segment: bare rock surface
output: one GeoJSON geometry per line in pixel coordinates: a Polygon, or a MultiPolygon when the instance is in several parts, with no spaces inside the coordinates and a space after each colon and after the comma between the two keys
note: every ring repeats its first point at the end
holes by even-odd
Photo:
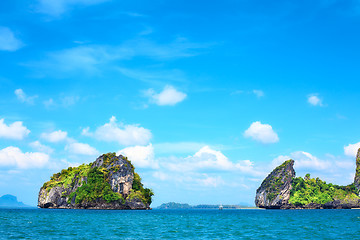
{"type": "Polygon", "coordinates": [[[291,183],[292,179],[295,177],[295,172],[293,168],[294,162],[293,160],[288,160],[281,165],[274,169],[263,181],[260,187],[257,189],[255,201],[256,206],[262,208],[281,208],[281,206],[287,203],[290,197],[291,183]]]}

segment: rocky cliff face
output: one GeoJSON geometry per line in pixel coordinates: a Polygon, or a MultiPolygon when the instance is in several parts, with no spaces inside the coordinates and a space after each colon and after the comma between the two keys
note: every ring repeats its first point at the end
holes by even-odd
{"type": "Polygon", "coordinates": [[[356,160],[356,171],[354,180],[354,184],[357,189],[360,190],[360,148],[359,148],[357,153],[356,160]]]}
{"type": "Polygon", "coordinates": [[[102,154],[96,161],[87,165],[84,164],[75,168],[69,168],[53,175],[50,181],[46,182],[40,190],[38,198],[38,206],[42,208],[75,208],[98,209],[149,209],[152,194],[151,190],[143,187],[141,180],[138,174],[134,172],[134,168],[130,161],[126,158],[122,156],[116,156],[115,153],[102,154]]]}
{"type": "Polygon", "coordinates": [[[275,208],[273,209],[280,208],[285,204],[287,204],[290,197],[290,191],[292,187],[291,184],[292,179],[295,177],[295,172],[293,168],[294,162],[293,160],[288,160],[281,165],[274,169],[265,179],[257,190],[256,194],[255,203],[257,207],[264,208],[275,208]]]}

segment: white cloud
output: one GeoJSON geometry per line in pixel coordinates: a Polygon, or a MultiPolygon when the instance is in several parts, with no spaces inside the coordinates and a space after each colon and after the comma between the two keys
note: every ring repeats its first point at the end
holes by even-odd
{"type": "Polygon", "coordinates": [[[155,161],[154,156],[154,149],[151,143],[147,146],[134,146],[125,148],[117,152],[118,156],[120,154],[127,157],[133,163],[135,167],[146,168],[157,168],[159,167],[157,162],[155,161]]]}
{"type": "Polygon", "coordinates": [[[39,168],[43,167],[47,164],[49,160],[49,156],[47,154],[39,152],[27,152],[23,153],[20,149],[16,147],[11,146],[0,150],[0,166],[8,167],[27,168],[39,168]]]}
{"type": "Polygon", "coordinates": [[[246,91],[242,90],[236,90],[232,92],[231,91],[231,95],[235,95],[246,94],[250,95],[248,94],[253,94],[257,97],[260,98],[265,96],[265,95],[264,91],[256,89],[252,90],[251,91],[249,90],[246,91]]]}
{"type": "Polygon", "coordinates": [[[49,142],[50,142],[54,143],[64,141],[68,139],[67,136],[67,132],[59,130],[56,131],[48,133],[42,133],[40,137],[49,142]]]}
{"type": "Polygon", "coordinates": [[[255,140],[265,144],[274,143],[278,142],[279,140],[277,133],[273,130],[271,125],[267,124],[263,124],[259,121],[257,121],[252,123],[250,127],[245,131],[244,136],[248,138],[251,138],[255,140]]]}
{"type": "Polygon", "coordinates": [[[73,154],[86,155],[98,155],[99,153],[96,149],[92,147],[88,144],[75,142],[73,143],[68,144],[65,146],[65,150],[66,150],[73,154]]]}
{"type": "Polygon", "coordinates": [[[322,98],[321,100],[318,96],[318,94],[310,94],[307,99],[308,103],[314,106],[324,106],[322,102],[322,98]]]}
{"type": "Polygon", "coordinates": [[[150,130],[146,129],[135,124],[131,125],[125,125],[121,123],[117,123],[116,117],[112,116],[110,119],[109,123],[104,124],[104,125],[97,128],[93,133],[89,131],[89,127],[83,129],[82,135],[89,136],[96,138],[97,140],[101,140],[109,142],[117,142],[121,145],[129,146],[130,145],[147,145],[152,137],[150,130]]]}
{"type": "Polygon", "coordinates": [[[18,100],[24,103],[33,104],[34,104],[34,100],[39,96],[33,95],[35,96],[29,96],[26,94],[25,93],[22,89],[16,89],[14,92],[17,97],[18,100]]]}
{"type": "Polygon", "coordinates": [[[31,142],[29,145],[33,148],[38,151],[44,152],[48,154],[50,154],[54,152],[54,148],[53,150],[51,147],[41,144],[40,141],[33,141],[35,142],[31,142]]]}
{"type": "Polygon", "coordinates": [[[233,163],[228,160],[228,158],[219,151],[214,150],[207,146],[202,147],[199,151],[195,153],[195,155],[191,157],[194,162],[201,168],[218,168],[226,170],[232,169],[233,167],[233,163]]]}
{"type": "Polygon", "coordinates": [[[307,152],[301,151],[295,151],[297,152],[293,152],[288,156],[280,156],[274,159],[273,162],[273,166],[276,166],[281,164],[285,161],[291,159],[295,160],[294,168],[299,169],[325,170],[331,168],[333,164],[329,161],[320,160],[320,159],[307,152]]]}
{"type": "Polygon", "coordinates": [[[162,143],[154,144],[155,151],[158,153],[163,153],[161,154],[168,153],[166,154],[187,153],[191,153],[195,152],[201,148],[206,145],[206,144],[199,142],[166,142],[162,143]]]}
{"type": "Polygon", "coordinates": [[[176,69],[166,70],[155,70],[147,71],[149,70],[143,71],[145,70],[136,69],[122,68],[118,67],[115,69],[125,76],[131,78],[142,81],[147,83],[154,84],[158,85],[163,83],[164,82],[182,82],[186,81],[186,77],[184,73],[180,70],[176,69]]]}
{"type": "Polygon", "coordinates": [[[349,144],[349,145],[344,147],[344,154],[351,157],[356,157],[357,154],[360,147],[360,142],[353,144],[349,144]]]}
{"type": "Polygon", "coordinates": [[[0,119],[0,138],[5,138],[10,139],[21,140],[25,138],[30,132],[23,124],[21,121],[16,121],[9,125],[7,125],[4,123],[4,119],[0,119]]]}
{"type": "Polygon", "coordinates": [[[109,0],[38,0],[37,11],[41,13],[43,13],[57,17],[61,15],[67,11],[70,10],[76,6],[88,6],[97,4],[102,3],[107,1],[109,0]]]}
{"type": "Polygon", "coordinates": [[[254,95],[255,94],[258,98],[260,98],[264,96],[264,92],[261,90],[254,90],[252,91],[254,95]]]}
{"type": "Polygon", "coordinates": [[[293,158],[297,160],[295,163],[295,167],[296,167],[299,169],[303,168],[310,169],[316,169],[320,170],[329,169],[327,168],[331,167],[331,163],[327,161],[321,160],[318,158],[307,152],[302,151],[298,151],[291,154],[293,158]]]}
{"type": "Polygon", "coordinates": [[[173,87],[168,85],[164,87],[163,91],[159,93],[156,93],[153,89],[149,89],[145,92],[145,96],[149,97],[150,102],[156,104],[160,106],[164,106],[167,105],[172,106],[184,100],[187,96],[186,94],[177,90],[173,87]]]}
{"type": "Polygon", "coordinates": [[[236,163],[231,162],[226,156],[219,151],[213,150],[209,146],[205,146],[202,148],[192,156],[180,159],[178,158],[168,158],[167,162],[163,162],[162,165],[166,168],[171,171],[180,172],[187,172],[201,170],[209,170],[232,171],[240,171],[252,175],[258,175],[259,173],[253,169],[253,163],[249,160],[243,160],[236,163]]]}
{"type": "MultiPolygon", "coordinates": [[[[58,51],[48,53],[45,60],[41,61],[29,62],[27,66],[41,71],[41,74],[50,74],[58,77],[67,76],[71,73],[75,73],[88,74],[92,75],[101,73],[105,69],[112,69],[117,70],[127,76],[135,78],[140,75],[142,79],[149,81],[148,77],[144,76],[144,72],[128,70],[129,69],[119,68],[119,60],[125,61],[133,59],[135,57],[149,58],[157,60],[162,60],[182,58],[194,56],[200,54],[192,50],[209,47],[209,44],[200,44],[192,43],[185,39],[178,38],[171,42],[167,43],[161,44],[141,38],[125,42],[119,46],[97,45],[83,45],[58,51]]],[[[179,78],[178,70],[174,70],[169,72],[163,71],[168,75],[173,75],[177,78],[179,78]]],[[[165,78],[159,74],[155,74],[161,78],[165,78]]],[[[150,80],[155,77],[153,72],[150,80]]]]}
{"type": "Polygon", "coordinates": [[[183,173],[175,172],[165,173],[161,171],[157,171],[152,174],[153,177],[162,181],[171,182],[175,182],[175,184],[179,184],[182,186],[186,186],[186,188],[190,189],[207,187],[214,188],[219,187],[217,186],[225,185],[225,181],[223,180],[221,176],[215,175],[213,175],[209,176],[208,174],[204,173],[186,172],[185,174],[183,173]]]}
{"type": "Polygon", "coordinates": [[[324,158],[320,158],[315,156],[310,153],[303,151],[296,151],[287,155],[283,155],[276,158],[272,161],[272,168],[274,168],[282,163],[287,160],[292,159],[295,161],[294,167],[296,172],[298,176],[302,176],[307,173],[315,174],[314,176],[326,181],[331,182],[335,184],[346,185],[353,182],[355,170],[355,159],[351,159],[340,156],[333,156],[327,153],[324,158]]]}
{"type": "Polygon", "coordinates": [[[153,177],[162,180],[160,181],[164,181],[167,180],[171,178],[168,174],[161,171],[157,171],[153,173],[153,177]]]}
{"type": "Polygon", "coordinates": [[[194,179],[199,185],[207,187],[217,187],[225,184],[224,180],[219,176],[215,177],[210,177],[205,174],[204,175],[205,178],[194,179]]]}
{"type": "Polygon", "coordinates": [[[118,57],[114,53],[110,53],[106,47],[98,46],[80,46],[74,48],[66,49],[61,51],[55,52],[49,54],[49,59],[44,62],[47,68],[54,69],[58,71],[67,72],[78,70],[92,74],[97,72],[100,64],[106,63],[118,57]]]}
{"type": "Polygon", "coordinates": [[[14,34],[9,28],[3,27],[0,26],[0,50],[7,51],[15,51],[23,47],[23,43],[18,39],[14,36],[14,34]]]}

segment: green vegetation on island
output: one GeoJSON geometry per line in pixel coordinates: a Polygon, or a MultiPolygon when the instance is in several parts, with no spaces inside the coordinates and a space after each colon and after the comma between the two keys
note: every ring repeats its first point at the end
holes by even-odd
{"type": "Polygon", "coordinates": [[[305,178],[299,177],[292,179],[292,185],[293,187],[290,191],[290,196],[289,203],[296,205],[306,205],[310,203],[325,204],[325,203],[337,200],[341,200],[345,202],[351,202],[349,201],[359,200],[359,191],[353,183],[347,186],[341,186],[335,185],[331,183],[328,184],[318,178],[311,178],[310,174],[306,174],[305,178]]]}
{"type": "Polygon", "coordinates": [[[122,156],[117,157],[115,153],[108,153],[100,156],[95,162],[87,164],[83,164],[77,167],[70,167],[59,172],[53,175],[48,182],[44,183],[40,192],[42,196],[38,197],[45,200],[51,189],[56,188],[61,189],[61,199],[66,199],[67,205],[75,204],[77,205],[95,202],[101,200],[101,199],[108,203],[117,202],[124,205],[126,201],[130,202],[136,200],[140,200],[146,206],[151,205],[153,193],[151,189],[144,187],[141,181],[141,177],[135,172],[135,168],[127,158],[122,156]],[[122,192],[126,182],[120,179],[129,179],[126,181],[132,181],[127,189],[127,192],[122,192]],[[117,185],[112,184],[113,181],[118,181],[117,185]]]}
{"type": "Polygon", "coordinates": [[[69,204],[75,195],[75,203],[77,204],[81,203],[85,201],[90,202],[100,198],[104,199],[107,203],[120,200],[123,204],[125,201],[121,194],[116,192],[113,192],[110,185],[107,180],[108,174],[108,170],[104,168],[93,167],[86,174],[87,178],[87,182],[85,183],[74,192],[69,195],[68,202],[69,204]]]}

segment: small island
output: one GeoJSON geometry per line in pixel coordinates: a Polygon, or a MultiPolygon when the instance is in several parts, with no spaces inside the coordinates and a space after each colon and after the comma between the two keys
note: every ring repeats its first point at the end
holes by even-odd
{"type": "Polygon", "coordinates": [[[178,209],[218,209],[222,206],[222,209],[236,209],[253,208],[255,207],[250,207],[246,205],[217,205],[205,204],[194,205],[190,205],[186,203],[180,203],[170,202],[168,203],[164,203],[157,207],[157,209],[169,209],[173,210],[178,209]]]}
{"type": "Polygon", "coordinates": [[[0,208],[32,208],[32,206],[27,205],[22,202],[18,201],[16,196],[10,195],[11,194],[7,194],[0,197],[0,208]]]}
{"type": "Polygon", "coordinates": [[[78,167],[71,167],[53,175],[48,182],[44,183],[40,190],[38,198],[38,207],[43,208],[83,209],[150,209],[153,193],[151,189],[143,187],[140,176],[135,172],[135,168],[127,158],[121,155],[118,156],[114,153],[108,153],[100,156],[93,163],[83,164],[78,167]]]}
{"type": "Polygon", "coordinates": [[[274,169],[263,181],[261,185],[256,192],[255,203],[257,207],[269,209],[341,209],[360,208],[360,202],[359,192],[360,188],[360,150],[359,148],[356,159],[356,170],[354,183],[346,186],[340,186],[323,181],[318,178],[311,178],[310,174],[306,174],[304,178],[295,176],[295,171],[293,167],[295,161],[290,159],[274,169]]]}

